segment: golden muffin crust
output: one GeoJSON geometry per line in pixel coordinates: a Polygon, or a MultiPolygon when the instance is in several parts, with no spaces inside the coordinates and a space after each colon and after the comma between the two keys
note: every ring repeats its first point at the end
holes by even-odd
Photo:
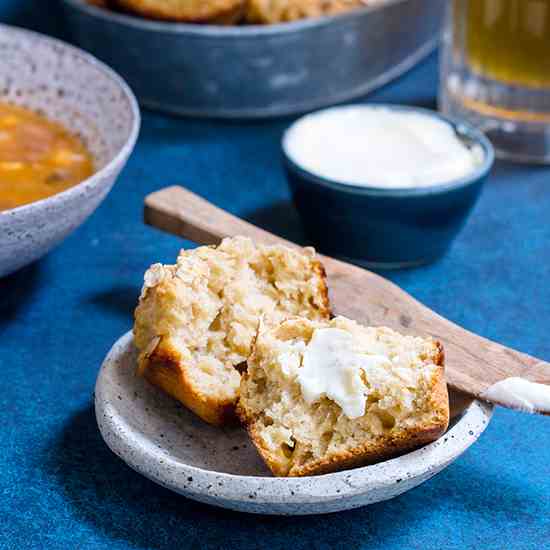
{"type": "Polygon", "coordinates": [[[148,18],[178,22],[202,23],[231,24],[240,19],[244,12],[246,0],[108,0],[113,7],[148,18]]]}
{"type": "Polygon", "coordinates": [[[270,24],[294,21],[299,19],[339,14],[365,6],[366,2],[362,0],[248,0],[246,7],[245,17],[247,22],[259,24],[270,24]]]}

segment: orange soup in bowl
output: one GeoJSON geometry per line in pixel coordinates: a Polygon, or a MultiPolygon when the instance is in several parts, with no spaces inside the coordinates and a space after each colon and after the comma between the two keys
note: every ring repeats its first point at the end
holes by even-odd
{"type": "Polygon", "coordinates": [[[93,158],[79,138],[69,133],[63,126],[25,108],[0,102],[0,211],[9,209],[43,199],[67,189],[83,181],[94,173],[93,158]]]}

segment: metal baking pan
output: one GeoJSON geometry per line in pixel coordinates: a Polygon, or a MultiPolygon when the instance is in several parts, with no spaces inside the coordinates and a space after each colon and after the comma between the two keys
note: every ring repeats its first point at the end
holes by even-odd
{"type": "Polygon", "coordinates": [[[445,5],[444,0],[394,0],[341,15],[268,26],[235,26],[231,27],[159,22],[112,12],[89,5],[83,0],[62,0],[69,32],[75,42],[108,64],[126,79],[143,105],[157,110],[184,115],[232,118],[254,118],[296,114],[358,97],[386,83],[411,67],[433,49],[437,42],[445,5]]]}

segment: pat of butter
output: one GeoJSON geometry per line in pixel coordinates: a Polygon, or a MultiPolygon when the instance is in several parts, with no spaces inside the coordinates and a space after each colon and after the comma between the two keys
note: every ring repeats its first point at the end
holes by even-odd
{"type": "Polygon", "coordinates": [[[353,348],[353,336],[346,331],[334,328],[316,329],[303,354],[302,367],[298,370],[297,377],[305,401],[309,404],[316,402],[324,395],[339,405],[345,415],[351,419],[361,417],[365,412],[368,389],[361,377],[361,371],[372,369],[391,363],[387,357],[380,355],[372,355],[355,352],[353,348]]]}
{"type": "Polygon", "coordinates": [[[538,383],[534,383],[520,377],[510,377],[493,384],[480,396],[493,401],[505,403],[514,408],[533,413],[537,411],[548,413],[550,412],[550,386],[538,383]]]}

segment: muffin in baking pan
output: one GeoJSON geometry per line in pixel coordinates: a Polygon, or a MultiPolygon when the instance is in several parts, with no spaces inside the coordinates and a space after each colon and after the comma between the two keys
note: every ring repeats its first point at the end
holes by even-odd
{"type": "Polygon", "coordinates": [[[245,18],[248,23],[265,24],[273,24],[293,21],[301,19],[332,15],[346,12],[366,5],[366,0],[248,0],[245,12],[245,18]]]}
{"type": "MultiPolygon", "coordinates": [[[[176,22],[215,24],[227,25],[247,23],[252,24],[271,24],[288,22],[306,18],[334,15],[347,12],[367,5],[369,0],[87,0],[91,4],[101,7],[119,10],[145,18],[176,22]]],[[[373,3],[381,0],[370,0],[373,3]]]]}
{"type": "Polygon", "coordinates": [[[178,22],[221,24],[231,24],[242,18],[246,4],[245,0],[108,0],[108,6],[129,12],[147,18],[178,22]]]}

